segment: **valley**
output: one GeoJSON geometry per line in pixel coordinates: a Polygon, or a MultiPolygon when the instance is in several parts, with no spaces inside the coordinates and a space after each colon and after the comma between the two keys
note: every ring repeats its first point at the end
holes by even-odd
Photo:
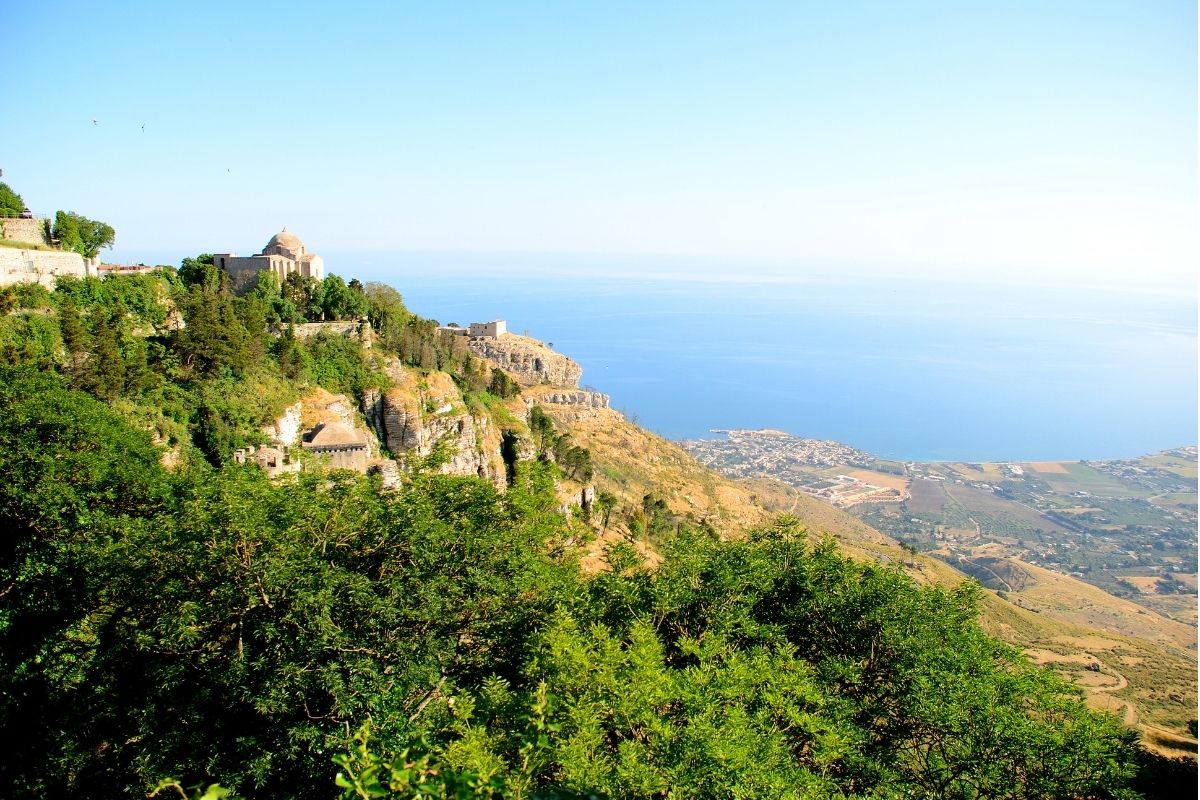
{"type": "Polygon", "coordinates": [[[684,441],[683,446],[703,464],[738,480],[766,502],[805,508],[805,519],[826,519],[842,533],[874,529],[895,540],[890,548],[880,543],[864,547],[872,558],[897,561],[909,572],[935,582],[959,573],[974,577],[986,590],[983,625],[1084,688],[1092,705],[1113,710],[1141,728],[1147,741],[1167,749],[1195,749],[1196,659],[1196,447],[1183,447],[1135,459],[1080,462],[998,463],[932,463],[888,461],[846,446],[803,439],[776,431],[734,431],[719,439],[684,441]],[[821,482],[837,483],[839,476],[904,493],[904,501],[838,503],[838,498],[821,495],[821,482]],[[858,519],[861,530],[833,519],[858,519]]]}

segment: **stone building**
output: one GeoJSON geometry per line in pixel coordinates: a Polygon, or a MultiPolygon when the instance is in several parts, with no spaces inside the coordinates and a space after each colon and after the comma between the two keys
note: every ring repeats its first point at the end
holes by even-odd
{"type": "Polygon", "coordinates": [[[298,472],[302,465],[297,461],[290,461],[284,449],[269,446],[257,447],[251,447],[235,450],[234,459],[236,463],[243,464],[249,462],[256,463],[271,478],[284,474],[298,472]]]}
{"type": "Polygon", "coordinates": [[[477,322],[470,323],[468,329],[452,325],[439,327],[440,331],[460,336],[497,338],[507,332],[505,320],[499,319],[485,323],[477,322]]]}
{"type": "Polygon", "coordinates": [[[364,435],[340,422],[322,422],[303,437],[302,446],[307,452],[328,458],[331,466],[365,472],[368,466],[369,452],[368,442],[364,435]]]}
{"type": "Polygon", "coordinates": [[[260,254],[244,257],[240,257],[233,253],[214,254],[214,265],[228,272],[236,290],[248,288],[256,283],[259,271],[271,270],[282,284],[291,273],[320,280],[324,279],[324,263],[321,257],[308,251],[298,237],[284,228],[281,232],[272,237],[260,254]]]}
{"type": "Polygon", "coordinates": [[[486,337],[498,337],[506,332],[506,320],[494,320],[486,323],[481,323],[471,322],[469,328],[469,335],[473,337],[485,336],[486,337]]]}

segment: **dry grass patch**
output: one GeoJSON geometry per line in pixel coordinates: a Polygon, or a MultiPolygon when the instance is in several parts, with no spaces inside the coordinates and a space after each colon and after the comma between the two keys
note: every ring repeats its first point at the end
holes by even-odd
{"type": "Polygon", "coordinates": [[[854,469],[843,473],[872,485],[894,489],[903,492],[907,489],[908,481],[904,476],[895,475],[863,469],[854,469]]]}

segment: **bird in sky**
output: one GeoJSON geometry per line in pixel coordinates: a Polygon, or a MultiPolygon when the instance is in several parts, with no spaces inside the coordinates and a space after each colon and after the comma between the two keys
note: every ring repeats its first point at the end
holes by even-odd
{"type": "Polygon", "coordinates": [[[92,124],[97,127],[99,123],[97,118],[92,118],[92,124]]]}
{"type": "Polygon", "coordinates": [[[141,126],[141,130],[143,134],[145,131],[145,125],[144,122],[141,126]]]}

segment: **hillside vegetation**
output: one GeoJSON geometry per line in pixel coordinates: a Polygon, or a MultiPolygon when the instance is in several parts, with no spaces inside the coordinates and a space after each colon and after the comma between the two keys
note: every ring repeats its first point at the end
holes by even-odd
{"type": "Polygon", "coordinates": [[[484,364],[407,310],[394,290],[347,285],[370,320],[372,347],[348,336],[293,336],[284,287],[261,285],[242,298],[201,258],[175,273],[64,283],[53,293],[23,287],[6,293],[11,312],[0,319],[0,555],[0,718],[8,745],[0,773],[8,797],[192,795],[215,782],[242,797],[1106,797],[1171,796],[1188,777],[1186,766],[1147,753],[1118,717],[1091,710],[1077,689],[982,630],[976,618],[995,599],[972,584],[914,580],[898,561],[846,557],[836,541],[792,515],[773,517],[757,494],[704,471],[675,448],[605,409],[572,417],[517,395],[484,364]],[[384,491],[379,477],[322,468],[316,461],[275,480],[231,457],[297,400],[320,392],[344,394],[360,404],[392,387],[394,375],[413,385],[419,414],[450,420],[462,410],[439,399],[455,395],[502,433],[513,453],[500,479],[443,475],[446,453],[409,458],[398,490],[384,491]],[[591,511],[563,512],[561,487],[591,480],[598,487],[591,511]]]}

